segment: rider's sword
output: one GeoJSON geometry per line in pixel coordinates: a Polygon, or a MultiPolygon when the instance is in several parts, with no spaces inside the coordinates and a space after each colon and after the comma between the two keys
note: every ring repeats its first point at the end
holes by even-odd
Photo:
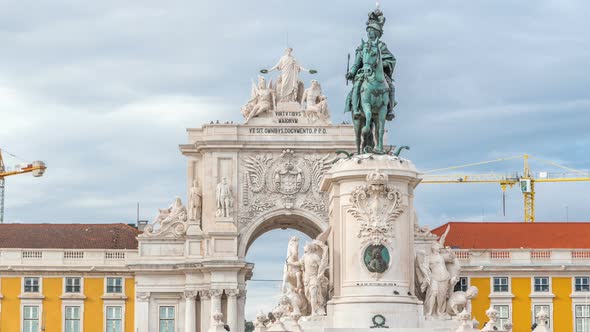
{"type": "Polygon", "coordinates": [[[348,80],[349,82],[348,75],[350,68],[350,53],[348,53],[347,62],[346,80],[346,84],[348,87],[348,80]]]}

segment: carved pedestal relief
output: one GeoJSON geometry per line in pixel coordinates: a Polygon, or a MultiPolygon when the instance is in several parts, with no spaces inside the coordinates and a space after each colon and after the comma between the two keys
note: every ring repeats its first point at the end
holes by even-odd
{"type": "Polygon", "coordinates": [[[331,165],[331,159],[329,155],[297,154],[292,150],[286,149],[280,155],[266,154],[248,154],[242,158],[242,183],[243,187],[240,211],[240,218],[241,222],[247,223],[262,214],[277,209],[292,209],[297,208],[306,210],[316,214],[323,219],[327,219],[327,194],[319,192],[319,184],[322,177],[331,165]]]}
{"type": "Polygon", "coordinates": [[[375,246],[380,245],[386,245],[395,236],[393,223],[404,211],[407,204],[401,191],[387,184],[388,180],[386,174],[376,171],[368,174],[366,180],[366,184],[355,189],[351,196],[352,207],[348,210],[360,223],[360,227],[358,237],[363,238],[362,245],[369,243],[375,246]]]}

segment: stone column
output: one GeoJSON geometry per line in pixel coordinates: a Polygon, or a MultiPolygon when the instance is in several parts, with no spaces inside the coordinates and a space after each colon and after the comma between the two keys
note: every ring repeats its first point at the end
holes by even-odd
{"type": "Polygon", "coordinates": [[[213,315],[219,312],[221,312],[222,308],[221,307],[221,296],[224,290],[220,289],[212,289],[210,290],[211,298],[211,303],[210,308],[211,306],[210,317],[211,317],[210,321],[213,322],[214,320],[213,315]]]}
{"type": "Polygon", "coordinates": [[[238,325],[237,332],[245,332],[245,328],[244,324],[245,320],[245,304],[247,291],[245,290],[240,290],[239,293],[237,301],[238,303],[238,325]]]}
{"type": "Polygon", "coordinates": [[[210,291],[206,290],[202,290],[201,292],[200,290],[201,312],[201,320],[200,324],[201,328],[199,331],[204,332],[208,331],[210,324],[210,319],[208,319],[211,315],[211,296],[210,291]]]}
{"type": "Polygon", "coordinates": [[[196,301],[197,292],[192,290],[185,290],[184,294],[185,302],[185,332],[196,332],[196,305],[195,301],[196,301]]]}
{"type": "Polygon", "coordinates": [[[226,321],[230,328],[230,331],[235,332],[239,331],[238,322],[238,308],[237,297],[240,291],[236,289],[231,289],[229,290],[225,290],[227,297],[227,316],[226,321]]]}
{"type": "Polygon", "coordinates": [[[135,321],[137,332],[148,332],[149,326],[149,304],[150,292],[137,292],[136,296],[135,315],[135,321]]]}

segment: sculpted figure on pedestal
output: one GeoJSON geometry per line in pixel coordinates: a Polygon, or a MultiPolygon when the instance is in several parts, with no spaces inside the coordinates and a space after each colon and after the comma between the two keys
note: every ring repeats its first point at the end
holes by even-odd
{"type": "Polygon", "coordinates": [[[266,70],[266,69],[261,70],[262,73],[267,73],[276,70],[281,71],[277,83],[277,94],[278,102],[296,102],[301,103],[303,91],[303,83],[299,79],[299,74],[301,70],[313,74],[317,72],[314,70],[308,70],[300,65],[292,54],[293,49],[289,47],[285,50],[285,54],[280,58],[277,64],[270,69],[266,70]]]}
{"type": "Polygon", "coordinates": [[[328,247],[326,243],[331,230],[331,226],[328,229],[320,234],[311,242],[306,244],[304,248],[304,254],[300,260],[298,251],[299,245],[299,240],[296,236],[291,238],[288,245],[288,251],[284,269],[281,302],[282,308],[287,308],[285,301],[286,299],[288,302],[289,313],[283,310],[284,317],[288,315],[295,320],[302,316],[319,316],[326,315],[326,305],[328,298],[329,279],[327,274],[329,265],[328,247]]]}
{"type": "Polygon", "coordinates": [[[327,97],[322,94],[321,86],[317,80],[311,80],[311,87],[305,90],[303,95],[303,99],[305,102],[305,115],[312,123],[320,120],[328,123],[330,117],[328,107],[327,101],[327,97]]]}
{"type": "Polygon", "coordinates": [[[186,223],[188,216],[186,207],[183,205],[180,197],[176,197],[175,201],[167,209],[160,209],[154,221],[144,229],[144,232],[139,236],[143,237],[147,237],[159,235],[160,236],[179,236],[183,234],[186,228],[185,222],[186,223]]]}
{"type": "Polygon", "coordinates": [[[248,123],[251,119],[265,112],[269,112],[276,109],[276,101],[275,90],[271,81],[267,86],[265,77],[259,77],[257,87],[253,82],[252,86],[251,99],[242,107],[241,111],[245,119],[246,119],[244,123],[248,123]]]}
{"type": "Polygon", "coordinates": [[[307,301],[304,295],[303,280],[303,268],[302,263],[299,259],[299,240],[297,237],[293,237],[289,240],[287,258],[285,262],[283,274],[282,292],[283,294],[282,298],[288,298],[293,312],[306,314],[307,306],[307,301]]]}
{"type": "Polygon", "coordinates": [[[190,220],[200,220],[201,218],[202,196],[201,189],[199,185],[197,180],[194,180],[193,185],[190,190],[189,201],[190,220]]]}
{"type": "Polygon", "coordinates": [[[303,264],[303,277],[305,296],[311,307],[311,316],[318,316],[326,315],[326,304],[328,296],[328,292],[329,280],[326,274],[329,266],[328,255],[328,247],[326,243],[328,237],[331,231],[331,226],[328,229],[319,235],[311,243],[307,243],[304,247],[304,254],[301,259],[303,264]]]}
{"type": "Polygon", "coordinates": [[[455,316],[459,315],[462,311],[466,309],[468,301],[474,298],[478,295],[478,288],[474,286],[470,286],[466,291],[457,291],[452,293],[448,301],[449,314],[455,316]]]}
{"type": "Polygon", "coordinates": [[[454,254],[449,250],[444,250],[444,242],[447,235],[450,230],[448,226],[446,230],[438,242],[433,242],[428,253],[421,252],[417,252],[416,257],[416,269],[417,281],[419,285],[417,292],[421,296],[424,301],[424,315],[428,318],[450,319],[448,304],[447,302],[458,279],[458,269],[454,265],[458,266],[458,262],[454,254]],[[446,267],[448,263],[451,267],[446,267]]]}
{"type": "Polygon", "coordinates": [[[227,182],[227,178],[222,176],[221,182],[217,185],[216,192],[216,204],[217,208],[216,217],[230,217],[231,215],[233,204],[233,196],[232,191],[230,186],[227,182]]]}
{"type": "Polygon", "coordinates": [[[499,318],[499,314],[497,310],[496,310],[492,307],[491,307],[485,312],[488,317],[489,320],[485,324],[482,330],[481,329],[482,332],[487,331],[498,331],[497,322],[499,318]]]}

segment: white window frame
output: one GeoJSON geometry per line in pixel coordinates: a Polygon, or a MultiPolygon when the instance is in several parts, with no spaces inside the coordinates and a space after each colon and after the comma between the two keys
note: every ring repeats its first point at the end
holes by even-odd
{"type": "Polygon", "coordinates": [[[81,276],[73,275],[75,276],[67,276],[63,277],[63,294],[66,295],[76,294],[77,295],[82,295],[84,292],[84,278],[81,276]],[[66,291],[67,283],[67,279],[69,278],[78,278],[80,281],[80,292],[68,292],[66,291]]]}
{"type": "MultiPolygon", "coordinates": [[[[513,313],[512,307],[512,303],[503,303],[499,302],[501,303],[492,303],[491,306],[492,307],[495,309],[496,306],[504,306],[508,307],[508,315],[507,322],[508,324],[512,323],[513,313]]],[[[499,330],[503,330],[504,326],[499,322],[497,323],[497,327],[499,330]]]]}
{"type": "Polygon", "coordinates": [[[553,305],[552,303],[534,302],[532,303],[531,304],[531,312],[532,318],[531,322],[537,322],[537,318],[535,316],[535,309],[534,311],[535,306],[548,306],[549,308],[548,316],[549,324],[548,329],[549,331],[553,331],[553,327],[554,323],[553,318],[553,305]]]}
{"type": "Polygon", "coordinates": [[[589,294],[590,296],[590,276],[580,275],[576,275],[572,277],[572,293],[583,294],[589,294]],[[589,282],[589,290],[587,291],[577,291],[576,288],[576,278],[587,278],[589,282]]]}
{"type": "Polygon", "coordinates": [[[166,303],[165,301],[161,303],[158,303],[157,322],[157,328],[158,332],[160,332],[160,308],[163,307],[170,307],[174,308],[174,326],[175,330],[179,330],[179,321],[178,317],[179,317],[178,307],[176,303],[166,303]]]}
{"type": "Polygon", "coordinates": [[[532,293],[541,294],[551,294],[552,292],[552,278],[548,276],[534,276],[532,277],[531,278],[531,287],[532,293]],[[544,278],[548,279],[548,291],[536,291],[535,288],[535,279],[538,278],[544,278]]]}
{"type": "Polygon", "coordinates": [[[83,301],[69,301],[66,303],[62,303],[62,331],[66,331],[66,307],[79,307],[80,309],[80,316],[79,320],[80,324],[80,330],[78,331],[83,332],[84,328],[84,305],[83,301]]]}
{"type": "MultiPolygon", "coordinates": [[[[66,307],[73,307],[75,306],[80,307],[80,332],[84,332],[84,300],[82,299],[69,299],[67,300],[62,300],[62,331],[65,331],[65,320],[66,307]]],[[[68,293],[71,294],[77,294],[75,293],[68,293]]]]}
{"type": "Polygon", "coordinates": [[[126,278],[122,276],[108,276],[104,278],[104,292],[105,296],[121,296],[126,294],[125,283],[126,285],[126,278]],[[108,286],[108,279],[110,278],[119,278],[121,279],[121,283],[122,291],[119,293],[111,293],[107,292],[108,286]]]}
{"type": "Polygon", "coordinates": [[[490,283],[491,289],[490,294],[511,294],[511,277],[507,276],[492,276],[490,279],[490,283]],[[497,278],[505,278],[507,281],[507,291],[495,291],[494,288],[494,279],[496,279],[497,278]]]}
{"type": "Polygon", "coordinates": [[[126,306],[124,301],[123,300],[119,301],[115,300],[107,300],[109,301],[104,301],[103,308],[103,331],[107,331],[107,307],[120,307],[123,309],[121,310],[122,316],[121,320],[122,322],[122,332],[126,331],[125,319],[126,313],[126,306]]]}
{"type": "Polygon", "coordinates": [[[38,311],[39,315],[38,317],[39,321],[39,332],[44,331],[44,325],[43,314],[44,316],[43,308],[43,304],[41,299],[23,299],[21,300],[20,309],[20,332],[24,331],[24,308],[27,307],[34,306],[38,307],[38,311]]]}
{"type": "Polygon", "coordinates": [[[23,276],[21,282],[21,294],[43,294],[43,278],[40,276],[23,276]],[[25,292],[25,280],[29,278],[37,278],[39,282],[39,291],[37,292],[25,292]]]}
{"type": "Polygon", "coordinates": [[[576,312],[575,310],[576,306],[586,306],[590,307],[590,303],[585,303],[576,301],[572,303],[572,310],[573,328],[573,332],[577,332],[576,329],[576,312]]]}

